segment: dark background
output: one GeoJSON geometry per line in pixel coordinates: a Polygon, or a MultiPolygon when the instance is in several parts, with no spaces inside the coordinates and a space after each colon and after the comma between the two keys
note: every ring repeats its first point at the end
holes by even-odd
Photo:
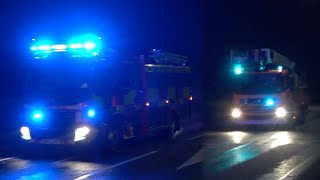
{"type": "MultiPolygon", "coordinates": [[[[271,48],[287,56],[297,63],[298,69],[307,73],[311,99],[315,102],[320,101],[319,68],[319,27],[320,3],[316,0],[249,1],[229,0],[192,0],[188,1],[176,0],[137,0],[115,1],[69,1],[14,1],[2,2],[0,8],[1,46],[0,51],[0,77],[1,83],[0,106],[1,114],[5,114],[15,107],[22,94],[21,82],[23,78],[23,74],[20,68],[21,63],[26,61],[24,56],[29,47],[26,42],[38,34],[49,37],[53,34],[72,31],[74,29],[86,30],[101,33],[108,41],[108,45],[124,54],[136,54],[152,48],[156,48],[189,56],[197,84],[202,90],[202,94],[206,103],[217,100],[227,94],[227,82],[226,77],[230,70],[226,65],[229,48],[271,48]]],[[[0,121],[7,122],[7,118],[2,117],[0,121]]]]}
{"type": "MultiPolygon", "coordinates": [[[[228,0],[224,1],[206,1],[206,8],[204,16],[205,20],[204,36],[205,42],[204,48],[205,50],[205,58],[203,61],[205,72],[205,87],[207,96],[211,96],[212,89],[225,91],[220,88],[221,84],[225,84],[224,78],[228,70],[225,66],[225,56],[230,48],[269,48],[274,49],[288,57],[297,63],[297,70],[307,73],[310,93],[313,101],[318,101],[320,88],[319,81],[316,77],[320,76],[319,67],[319,20],[320,14],[319,7],[319,2],[315,0],[307,0],[303,1],[295,0],[291,0],[275,1],[271,0],[265,1],[245,1],[228,0]],[[212,70],[207,68],[212,66],[212,70]]],[[[220,96],[218,92],[216,97],[220,96]]]]}

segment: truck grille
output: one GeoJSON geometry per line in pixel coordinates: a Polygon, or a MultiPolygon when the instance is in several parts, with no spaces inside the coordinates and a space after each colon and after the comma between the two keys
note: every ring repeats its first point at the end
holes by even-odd
{"type": "Polygon", "coordinates": [[[274,114],[275,109],[274,108],[270,108],[262,106],[244,106],[240,108],[242,109],[240,110],[244,113],[242,114],[251,115],[261,115],[270,114],[274,114]]]}
{"type": "Polygon", "coordinates": [[[241,99],[240,102],[241,105],[263,105],[266,100],[266,98],[249,98],[247,99],[241,99]]]}
{"type": "Polygon", "coordinates": [[[76,112],[72,111],[52,110],[48,112],[48,120],[46,126],[38,127],[33,127],[31,130],[31,135],[32,139],[53,139],[57,138],[62,139],[67,139],[74,136],[74,130],[76,119],[76,112]]]}

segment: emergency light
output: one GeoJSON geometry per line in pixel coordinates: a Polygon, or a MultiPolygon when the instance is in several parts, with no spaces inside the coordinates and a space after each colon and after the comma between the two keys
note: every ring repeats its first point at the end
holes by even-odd
{"type": "Polygon", "coordinates": [[[236,65],[234,68],[234,73],[237,75],[241,74],[243,70],[243,69],[240,65],[236,65]]]}
{"type": "Polygon", "coordinates": [[[57,42],[40,39],[32,39],[32,44],[30,48],[31,51],[35,59],[40,59],[47,58],[51,57],[56,54],[66,54],[67,56],[74,57],[93,57],[98,55],[101,50],[102,45],[101,41],[101,37],[94,35],[84,35],[82,36],[74,37],[66,41],[61,42],[61,41],[57,42]]]}
{"type": "Polygon", "coordinates": [[[273,98],[270,98],[266,99],[265,105],[268,106],[272,106],[276,103],[275,102],[273,98]]]}

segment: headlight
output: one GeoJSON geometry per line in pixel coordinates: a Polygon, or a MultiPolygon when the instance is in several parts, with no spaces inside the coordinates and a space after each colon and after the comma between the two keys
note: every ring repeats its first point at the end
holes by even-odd
{"type": "Polygon", "coordinates": [[[238,108],[234,108],[236,109],[233,109],[231,114],[233,118],[239,118],[241,116],[241,112],[238,108]]]}
{"type": "Polygon", "coordinates": [[[30,132],[29,128],[27,127],[21,127],[20,131],[22,135],[22,138],[26,140],[30,140],[31,139],[30,132]]]}
{"type": "Polygon", "coordinates": [[[87,127],[80,127],[82,128],[78,128],[75,130],[75,134],[74,141],[77,141],[84,140],[90,131],[91,130],[87,127]]]}
{"type": "Polygon", "coordinates": [[[275,115],[276,113],[276,117],[281,118],[285,117],[287,113],[287,111],[282,107],[278,107],[276,110],[275,115]]]}

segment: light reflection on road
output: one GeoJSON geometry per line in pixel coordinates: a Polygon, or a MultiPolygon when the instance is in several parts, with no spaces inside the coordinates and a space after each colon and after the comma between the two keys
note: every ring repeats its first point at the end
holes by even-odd
{"type": "Polygon", "coordinates": [[[244,132],[238,131],[233,131],[235,132],[230,132],[226,133],[231,137],[233,143],[238,144],[240,144],[243,140],[243,139],[249,134],[244,132]]]}
{"type": "Polygon", "coordinates": [[[292,140],[291,139],[290,134],[287,132],[280,132],[276,133],[270,137],[274,140],[272,140],[271,148],[273,148],[284,145],[290,144],[292,140]]]}
{"type": "Polygon", "coordinates": [[[252,159],[264,153],[273,149],[281,146],[290,144],[294,142],[292,138],[290,133],[286,131],[276,132],[266,137],[263,137],[257,140],[251,141],[245,141],[245,138],[253,135],[246,132],[234,131],[226,133],[229,138],[225,140],[233,144],[239,144],[240,146],[235,147],[219,154],[214,156],[210,155],[207,157],[212,157],[208,160],[206,160],[205,167],[205,171],[209,170],[210,171],[219,171],[227,169],[231,167],[252,159]],[[244,142],[248,142],[244,144],[244,142]]]}

